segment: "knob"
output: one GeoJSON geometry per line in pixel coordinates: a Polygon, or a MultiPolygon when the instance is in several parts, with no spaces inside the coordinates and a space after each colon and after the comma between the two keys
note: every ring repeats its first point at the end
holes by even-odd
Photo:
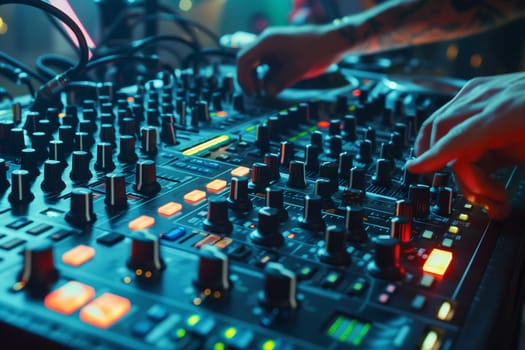
{"type": "Polygon", "coordinates": [[[305,102],[303,102],[298,104],[298,112],[297,121],[301,123],[308,123],[310,120],[310,107],[309,103],[305,102]]]}
{"type": "Polygon", "coordinates": [[[212,104],[213,108],[215,111],[219,111],[223,110],[222,103],[222,96],[220,92],[214,92],[212,95],[212,104]]]}
{"type": "Polygon", "coordinates": [[[410,185],[409,190],[409,199],[412,201],[414,210],[413,214],[415,218],[422,219],[426,218],[429,214],[430,204],[430,195],[429,186],[420,184],[416,185],[410,185]]]}
{"type": "Polygon", "coordinates": [[[341,124],[341,120],[339,119],[331,119],[329,122],[328,135],[331,136],[340,135],[341,124]]]}
{"type": "Polygon", "coordinates": [[[96,123],[93,123],[88,120],[81,120],[79,124],[79,132],[87,133],[86,134],[86,140],[90,147],[95,143],[95,140],[93,136],[96,131],[96,123]]]}
{"type": "Polygon", "coordinates": [[[156,178],[156,165],[154,161],[150,160],[141,160],[136,165],[136,179],[134,187],[134,190],[141,194],[148,196],[152,196],[156,194],[160,191],[161,187],[156,178]]]}
{"type": "Polygon", "coordinates": [[[161,141],[169,145],[173,145],[177,144],[176,130],[174,124],[174,119],[173,115],[168,114],[166,115],[162,115],[161,118],[162,124],[161,128],[160,137],[161,141]]]}
{"type": "Polygon", "coordinates": [[[289,214],[288,216],[288,211],[284,207],[284,201],[283,197],[284,191],[281,189],[270,187],[266,187],[266,206],[272,208],[278,209],[278,216],[280,222],[284,222],[288,220],[289,214]]]}
{"type": "Polygon", "coordinates": [[[0,193],[4,193],[10,185],[7,178],[7,172],[8,166],[5,160],[6,159],[0,158],[0,193]]]}
{"type": "Polygon", "coordinates": [[[411,201],[409,200],[401,199],[396,201],[396,204],[395,215],[398,216],[406,217],[407,219],[411,220],[413,216],[413,205],[411,201]]]}
{"type": "Polygon", "coordinates": [[[203,100],[201,100],[196,102],[195,108],[197,115],[198,120],[206,123],[211,121],[211,118],[209,113],[208,102],[203,100]]]}
{"type": "Polygon", "coordinates": [[[74,139],[74,132],[72,127],[68,125],[63,125],[58,128],[59,135],[59,140],[62,141],[63,145],[64,152],[69,154],[69,153],[73,151],[74,139]]]}
{"type": "Polygon", "coordinates": [[[350,171],[350,170],[353,166],[353,155],[347,152],[343,152],[339,154],[338,159],[338,168],[339,178],[342,179],[348,179],[350,171]]]}
{"type": "Polygon", "coordinates": [[[408,136],[407,125],[404,123],[397,122],[394,127],[394,131],[400,134],[403,146],[404,148],[408,147],[408,136]]]}
{"type": "Polygon", "coordinates": [[[115,169],[115,165],[112,157],[113,149],[111,144],[107,142],[102,142],[97,145],[97,159],[94,167],[96,171],[106,172],[110,172],[115,169]]]}
{"type": "Polygon", "coordinates": [[[304,211],[303,216],[299,218],[299,226],[306,229],[316,232],[320,232],[325,230],[326,225],[322,217],[322,200],[321,196],[317,195],[312,195],[306,194],[304,200],[304,211]]]}
{"type": "Polygon", "coordinates": [[[318,158],[319,158],[320,149],[317,145],[309,144],[305,146],[305,154],[304,161],[305,169],[312,172],[317,172],[319,167],[319,162],[318,158]]]}
{"type": "Polygon", "coordinates": [[[31,180],[29,172],[26,170],[21,169],[19,170],[14,170],[11,175],[11,181],[12,185],[11,192],[8,197],[8,200],[14,205],[22,204],[26,204],[30,202],[35,198],[30,188],[30,182],[31,180]]]}
{"type": "Polygon", "coordinates": [[[244,98],[243,94],[239,93],[235,93],[234,92],[232,105],[235,111],[241,112],[241,113],[245,111],[244,98]]]}
{"type": "Polygon", "coordinates": [[[252,167],[252,174],[251,181],[249,184],[249,189],[255,192],[262,193],[269,184],[270,182],[270,169],[267,164],[263,163],[254,163],[252,167]]]}
{"type": "Polygon", "coordinates": [[[280,232],[279,227],[280,223],[279,216],[279,210],[274,208],[267,207],[263,207],[259,209],[258,216],[258,221],[257,230],[253,231],[250,235],[252,241],[257,244],[266,246],[273,247],[281,246],[284,242],[284,238],[280,232]]]}
{"type": "Polygon", "coordinates": [[[72,154],[72,169],[70,173],[70,178],[75,181],[82,182],[86,182],[90,180],[92,176],[91,171],[89,167],[90,159],[91,158],[88,152],[82,151],[74,151],[72,154]]]}
{"type": "Polygon", "coordinates": [[[375,148],[376,133],[375,129],[370,126],[365,130],[364,138],[365,140],[369,140],[371,143],[371,149],[374,150],[375,148]]]}
{"type": "Polygon", "coordinates": [[[279,161],[281,166],[282,165],[288,167],[290,161],[294,159],[294,157],[295,149],[294,151],[295,146],[292,142],[284,141],[280,143],[279,161]]]}
{"type": "Polygon", "coordinates": [[[255,145],[263,152],[265,152],[269,150],[270,145],[270,141],[268,127],[266,124],[261,124],[256,126],[256,138],[255,145]]]}
{"type": "Polygon", "coordinates": [[[322,207],[323,209],[327,209],[334,208],[334,203],[331,197],[332,193],[331,188],[331,184],[329,179],[323,177],[321,178],[316,179],[314,192],[315,194],[320,196],[322,201],[322,207]]]}
{"type": "Polygon", "coordinates": [[[233,232],[233,226],[228,216],[228,204],[227,200],[219,197],[212,197],[208,199],[208,207],[207,218],[203,222],[203,226],[204,230],[214,233],[229,234],[233,232]]]}
{"type": "Polygon", "coordinates": [[[326,231],[325,236],[325,246],[319,250],[318,255],[321,261],[333,265],[346,265],[350,263],[351,259],[350,255],[346,249],[346,231],[336,226],[329,226],[326,231]]]}
{"type": "Polygon", "coordinates": [[[391,181],[390,172],[391,164],[388,160],[384,159],[377,159],[376,165],[376,169],[375,174],[372,178],[373,181],[378,185],[387,187],[391,185],[391,181]]]}
{"type": "Polygon", "coordinates": [[[46,160],[44,164],[44,178],[41,187],[44,192],[51,193],[59,193],[67,186],[62,179],[62,175],[63,169],[59,161],[51,160],[46,160]]]}
{"type": "Polygon", "coordinates": [[[51,287],[58,279],[59,273],[55,266],[53,256],[53,247],[51,241],[41,240],[29,242],[24,249],[24,265],[22,270],[18,275],[18,285],[27,289],[29,293],[34,296],[41,297],[48,293],[51,287]]]}
{"type": "Polygon", "coordinates": [[[119,143],[119,149],[120,151],[118,157],[119,162],[129,164],[135,163],[139,159],[135,151],[135,138],[130,135],[121,135],[119,143]]]}
{"type": "Polygon", "coordinates": [[[452,211],[453,194],[453,190],[448,187],[440,187],[437,197],[436,204],[432,207],[432,211],[438,215],[443,217],[447,217],[451,215],[452,211]]]}
{"type": "Polygon", "coordinates": [[[357,121],[354,115],[345,115],[344,119],[343,120],[343,135],[345,139],[346,140],[351,141],[355,141],[357,138],[357,131],[356,133],[357,125],[357,121]]]}
{"type": "Polygon", "coordinates": [[[279,164],[279,157],[277,154],[269,153],[270,154],[265,154],[264,158],[264,162],[268,167],[270,181],[277,181],[280,179],[279,164]]]}
{"type": "Polygon", "coordinates": [[[24,129],[20,128],[12,128],[9,133],[9,144],[8,146],[11,151],[12,155],[19,156],[24,148],[26,148],[25,142],[25,138],[24,129]]]}
{"type": "Polygon", "coordinates": [[[356,160],[360,162],[361,163],[367,164],[371,162],[372,158],[372,143],[370,140],[366,139],[362,140],[359,144],[359,152],[357,156],[356,155],[356,160]]]}
{"type": "Polygon", "coordinates": [[[402,280],[405,275],[405,269],[400,263],[400,258],[401,250],[398,240],[387,235],[379,235],[374,242],[375,252],[373,261],[369,263],[368,270],[374,277],[392,281],[402,280]]]}
{"type": "Polygon", "coordinates": [[[380,154],[380,158],[385,159],[389,161],[391,166],[390,165],[391,170],[393,168],[394,156],[394,150],[395,148],[393,143],[391,142],[386,143],[382,142],[381,145],[380,154]]]}
{"type": "Polygon", "coordinates": [[[132,239],[131,250],[130,255],[127,261],[127,267],[135,272],[136,276],[143,278],[150,278],[158,276],[161,271],[166,267],[160,253],[160,243],[158,237],[145,231],[132,231],[131,237],[132,239]]]}
{"type": "Polygon", "coordinates": [[[347,206],[345,209],[345,228],[347,232],[348,238],[351,242],[360,243],[365,243],[368,239],[368,235],[364,227],[363,221],[364,217],[364,208],[361,206],[347,206]]]}
{"type": "Polygon", "coordinates": [[[160,124],[159,123],[158,116],[159,118],[158,106],[155,106],[155,108],[153,108],[154,104],[150,104],[149,108],[146,111],[146,121],[148,126],[157,126],[160,124]]]}
{"type": "MultiPolygon", "coordinates": [[[[193,281],[194,285],[199,291],[203,292],[207,289],[213,292],[217,291],[222,292],[229,290],[231,287],[231,282],[229,276],[229,261],[228,256],[221,251],[218,247],[211,245],[204,245],[200,250],[197,278],[193,281]]],[[[210,295],[214,295],[214,293],[210,293],[210,295]]]]}
{"type": "Polygon", "coordinates": [[[94,141],[92,139],[87,132],[78,132],[76,133],[75,134],[75,150],[81,151],[85,151],[89,153],[94,141]]]}
{"type": "Polygon", "coordinates": [[[414,251],[414,247],[411,242],[412,221],[405,217],[400,216],[396,216],[391,219],[391,236],[397,239],[400,244],[401,248],[401,252],[404,254],[410,253],[414,251]]]}
{"type": "Polygon", "coordinates": [[[186,105],[186,101],[182,98],[177,98],[176,101],[175,109],[177,113],[179,116],[179,124],[183,126],[186,126],[187,122],[186,113],[187,109],[186,105]]]}
{"type": "Polygon", "coordinates": [[[259,293],[259,301],[264,308],[271,309],[288,310],[298,308],[297,294],[297,278],[294,272],[284,267],[282,264],[274,262],[270,262],[266,264],[264,271],[264,287],[263,291],[259,293]]]}
{"type": "Polygon", "coordinates": [[[21,151],[21,163],[20,168],[28,171],[32,180],[34,180],[40,173],[36,159],[37,158],[35,149],[31,148],[26,148],[21,151]]]}
{"type": "Polygon", "coordinates": [[[289,177],[286,185],[291,188],[299,189],[303,189],[307,187],[305,176],[305,165],[303,162],[292,160],[289,164],[289,177]]]}
{"type": "Polygon", "coordinates": [[[353,167],[350,171],[349,184],[349,188],[351,189],[355,189],[360,190],[364,192],[366,189],[366,170],[361,168],[355,167],[353,167]]]}
{"type": "Polygon", "coordinates": [[[268,135],[270,140],[279,141],[280,139],[280,135],[282,127],[278,116],[270,116],[267,121],[268,133],[268,135]]]}
{"type": "Polygon", "coordinates": [[[141,129],[141,152],[149,156],[157,155],[157,129],[152,126],[148,126],[141,129]]]}
{"type": "Polygon", "coordinates": [[[323,149],[323,139],[324,137],[322,132],[320,131],[315,131],[310,134],[310,144],[317,146],[317,147],[319,151],[318,153],[322,153],[323,149]]]}
{"type": "Polygon", "coordinates": [[[66,221],[75,226],[79,227],[83,227],[94,222],[96,219],[96,215],[93,210],[93,195],[90,189],[78,187],[79,188],[75,188],[71,191],[70,206],[70,210],[65,217],[66,221]]]}
{"type": "Polygon", "coordinates": [[[67,167],[66,157],[65,154],[64,149],[63,142],[59,140],[53,140],[49,141],[49,159],[54,160],[60,161],[63,167],[67,167]]]}
{"type": "Polygon", "coordinates": [[[417,174],[412,173],[408,171],[406,167],[404,167],[403,170],[402,184],[407,187],[417,184],[419,178],[417,174]]]}
{"type": "Polygon", "coordinates": [[[107,206],[111,208],[120,209],[124,209],[128,207],[127,199],[125,178],[125,174],[115,173],[111,173],[105,175],[106,195],[104,202],[107,206]]]}
{"type": "Polygon", "coordinates": [[[32,135],[31,140],[32,148],[36,150],[35,151],[36,161],[41,162],[48,158],[48,139],[46,134],[42,132],[34,132],[32,135]]]}
{"type": "Polygon", "coordinates": [[[336,193],[339,189],[339,185],[338,180],[339,182],[338,173],[338,163],[326,162],[320,166],[319,171],[319,176],[325,178],[329,180],[329,188],[330,194],[332,194],[336,193]]]}
{"type": "Polygon", "coordinates": [[[230,182],[230,189],[229,196],[227,200],[230,208],[237,212],[246,212],[252,210],[252,203],[248,195],[248,179],[245,177],[233,177],[230,182]]]}
{"type": "Polygon", "coordinates": [[[329,157],[337,159],[339,155],[342,151],[342,147],[343,141],[342,137],[339,135],[333,135],[335,136],[331,136],[328,140],[329,144],[329,151],[328,155],[329,157]]]}

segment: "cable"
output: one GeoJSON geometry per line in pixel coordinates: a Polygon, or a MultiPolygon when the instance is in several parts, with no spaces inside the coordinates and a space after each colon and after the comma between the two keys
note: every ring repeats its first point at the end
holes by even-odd
{"type": "Polygon", "coordinates": [[[25,84],[28,88],[30,93],[34,98],[34,88],[29,78],[28,74],[22,71],[21,69],[6,63],[0,63],[0,74],[1,74],[16,85],[25,84]]]}
{"type": "Polygon", "coordinates": [[[67,71],[67,70],[72,68],[75,64],[72,60],[64,56],[53,54],[45,54],[39,56],[36,63],[39,73],[45,76],[49,79],[51,79],[60,73],[58,73],[51,69],[50,66],[56,67],[63,71],[67,71]]]}
{"type": "Polygon", "coordinates": [[[5,61],[11,65],[20,69],[27,74],[41,83],[44,83],[48,81],[39,74],[21,62],[10,56],[7,53],[0,51],[0,59],[4,60],[5,61]]]}

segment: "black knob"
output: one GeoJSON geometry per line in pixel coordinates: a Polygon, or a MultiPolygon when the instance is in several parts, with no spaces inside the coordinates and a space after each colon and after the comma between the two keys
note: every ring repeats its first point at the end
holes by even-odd
{"type": "Polygon", "coordinates": [[[396,123],[394,127],[395,127],[394,131],[400,134],[403,146],[404,148],[408,147],[408,136],[407,125],[404,123],[398,123],[400,122],[396,123]]]}
{"type": "Polygon", "coordinates": [[[0,158],[0,193],[4,193],[10,185],[7,178],[7,172],[8,166],[5,160],[6,159],[0,158]]]}
{"type": "Polygon", "coordinates": [[[382,142],[381,145],[380,154],[380,158],[388,160],[391,164],[391,168],[393,168],[393,165],[395,153],[395,148],[393,143],[391,142],[386,143],[382,142]]]}
{"type": "Polygon", "coordinates": [[[373,261],[369,263],[368,270],[374,277],[392,281],[402,280],[405,275],[405,268],[401,265],[400,260],[401,249],[398,240],[387,235],[379,235],[374,242],[375,252],[373,261]]]}
{"type": "Polygon", "coordinates": [[[88,152],[90,155],[90,150],[94,142],[87,132],[79,132],[75,133],[75,144],[74,148],[75,150],[88,152]]]}
{"type": "Polygon", "coordinates": [[[148,126],[141,129],[141,152],[149,156],[156,155],[158,151],[157,146],[157,129],[152,126],[148,126]]]}
{"type": "Polygon", "coordinates": [[[357,156],[356,155],[356,160],[362,163],[367,164],[371,162],[372,160],[372,143],[370,140],[367,139],[363,140],[359,143],[359,152],[357,156]]]}
{"type": "Polygon", "coordinates": [[[448,187],[440,187],[437,197],[436,204],[432,207],[432,211],[438,215],[443,217],[447,217],[451,215],[452,211],[453,194],[453,190],[448,187]]]}
{"type": "Polygon", "coordinates": [[[312,132],[310,135],[310,144],[311,144],[318,147],[319,152],[317,153],[322,153],[323,151],[323,142],[324,136],[322,132],[317,130],[317,131],[312,132]]]}
{"type": "Polygon", "coordinates": [[[74,143],[74,130],[72,126],[68,125],[63,125],[58,128],[59,135],[59,140],[63,141],[63,146],[64,152],[68,153],[68,154],[73,151],[74,143]]]}
{"type": "Polygon", "coordinates": [[[113,171],[115,169],[115,165],[112,158],[113,148],[111,144],[106,142],[102,142],[97,145],[97,159],[94,168],[98,171],[105,172],[105,173],[113,171]]]}
{"type": "Polygon", "coordinates": [[[314,195],[306,194],[304,200],[304,211],[303,215],[299,220],[299,226],[306,229],[316,232],[321,232],[325,230],[326,226],[324,219],[322,217],[322,200],[321,196],[313,194],[314,195]]]}
{"type": "Polygon", "coordinates": [[[270,141],[268,127],[266,124],[261,124],[256,126],[256,138],[255,145],[263,152],[269,151],[270,141]]]}
{"type": "Polygon", "coordinates": [[[408,171],[406,167],[404,167],[403,170],[402,184],[407,187],[417,184],[419,177],[417,174],[412,173],[408,171]]]}
{"type": "Polygon", "coordinates": [[[18,156],[20,155],[22,150],[26,148],[25,141],[25,134],[24,129],[20,128],[12,128],[9,132],[9,143],[8,145],[12,155],[18,156]]]}
{"type": "Polygon", "coordinates": [[[391,219],[391,236],[397,239],[400,244],[402,253],[406,254],[414,251],[414,247],[411,242],[412,221],[405,217],[401,216],[396,216],[391,219]]]}
{"type": "Polygon", "coordinates": [[[92,123],[88,120],[81,120],[79,124],[79,132],[80,132],[86,133],[86,139],[89,146],[90,147],[95,143],[94,134],[96,131],[96,123],[92,123]]]}
{"type": "Polygon", "coordinates": [[[197,115],[198,120],[207,123],[211,121],[211,118],[209,113],[208,102],[203,100],[201,100],[196,102],[195,107],[195,108],[197,115]]]}
{"type": "Polygon", "coordinates": [[[292,142],[284,141],[280,143],[279,161],[281,166],[282,165],[288,167],[290,161],[294,159],[294,157],[295,149],[294,151],[295,146],[292,142]]]}
{"type": "Polygon", "coordinates": [[[21,166],[20,164],[21,169],[24,169],[28,171],[30,175],[30,177],[33,181],[40,173],[40,171],[38,165],[36,161],[37,156],[36,155],[36,150],[32,148],[26,148],[21,151],[21,166]]]}
{"type": "Polygon", "coordinates": [[[19,170],[14,170],[11,174],[11,181],[12,185],[11,192],[8,197],[8,200],[14,205],[22,204],[26,204],[34,200],[34,196],[32,192],[31,193],[30,182],[31,180],[29,172],[26,170],[21,169],[19,170]]]}
{"type": "Polygon", "coordinates": [[[274,247],[281,246],[284,242],[284,238],[280,232],[279,227],[280,223],[279,216],[279,210],[274,208],[267,207],[263,207],[259,209],[258,216],[258,221],[257,230],[253,231],[250,235],[252,241],[257,244],[266,246],[270,247],[274,247]]]}
{"type": "Polygon", "coordinates": [[[133,136],[138,134],[137,129],[137,124],[135,119],[131,118],[124,118],[120,126],[120,135],[128,135],[133,136]]]}
{"type": "Polygon", "coordinates": [[[59,162],[54,160],[46,160],[44,164],[44,178],[41,187],[44,192],[51,193],[59,193],[67,186],[62,179],[63,168],[59,162]]]}
{"type": "Polygon", "coordinates": [[[303,102],[298,104],[298,117],[297,121],[301,123],[308,123],[310,120],[310,106],[307,102],[303,102]]]}
{"type": "Polygon", "coordinates": [[[309,144],[305,146],[305,154],[304,161],[305,169],[312,172],[317,172],[319,168],[319,157],[320,149],[317,145],[309,144]]]}
{"type": "Polygon", "coordinates": [[[49,141],[49,159],[54,160],[60,161],[63,167],[67,167],[66,156],[64,150],[64,146],[62,141],[58,140],[53,140],[49,141]]]}
{"type": "Polygon", "coordinates": [[[329,144],[329,151],[328,155],[329,157],[337,159],[339,155],[342,151],[342,147],[343,141],[342,137],[339,135],[333,135],[335,136],[331,136],[328,140],[329,144]]]}
{"type": "Polygon", "coordinates": [[[156,165],[154,161],[150,160],[141,160],[136,165],[136,179],[134,187],[134,190],[141,194],[148,196],[153,196],[160,191],[161,187],[156,178],[156,165]]]}
{"type": "Polygon", "coordinates": [[[303,189],[307,187],[305,176],[305,165],[303,162],[292,160],[289,164],[289,176],[286,186],[297,189],[303,189]]]}
{"type": "Polygon", "coordinates": [[[347,250],[346,243],[347,239],[345,230],[342,229],[336,226],[329,226],[326,231],[325,236],[325,243],[324,247],[320,249],[318,253],[320,260],[326,263],[333,265],[346,265],[350,263],[351,259],[350,255],[347,250]]]}
{"type": "Polygon", "coordinates": [[[210,197],[208,200],[208,207],[207,218],[203,222],[203,226],[204,230],[214,233],[226,234],[230,234],[233,230],[233,226],[229,218],[228,213],[228,203],[226,199],[219,197],[210,197]]]}
{"type": "Polygon", "coordinates": [[[329,136],[331,136],[340,135],[341,131],[341,120],[339,119],[331,119],[329,122],[329,127],[328,132],[329,136]]]}
{"type": "Polygon", "coordinates": [[[53,247],[51,241],[44,240],[30,241],[24,248],[24,265],[22,270],[18,275],[18,285],[21,287],[27,288],[29,294],[36,297],[41,297],[48,293],[53,284],[58,280],[59,273],[55,266],[53,256],[53,247]]]}
{"type": "Polygon", "coordinates": [[[387,187],[391,185],[391,179],[390,172],[391,164],[388,160],[384,159],[377,159],[376,165],[376,169],[375,174],[372,178],[373,181],[378,185],[387,187]]]}
{"type": "Polygon", "coordinates": [[[414,210],[413,214],[415,218],[422,219],[428,217],[430,208],[430,193],[429,186],[420,184],[416,185],[410,185],[409,190],[409,199],[412,201],[414,210]]]}
{"type": "Polygon", "coordinates": [[[364,222],[363,224],[364,216],[364,208],[361,206],[347,206],[345,209],[345,228],[347,232],[348,238],[351,242],[360,243],[365,243],[368,239],[368,235],[364,227],[364,222]]]}
{"type": "Polygon", "coordinates": [[[264,283],[264,289],[259,295],[259,301],[264,308],[269,309],[289,310],[298,308],[297,294],[297,278],[294,272],[284,267],[282,264],[274,262],[270,262],[266,264],[264,272],[265,276],[264,283]]]}
{"type": "Polygon", "coordinates": [[[332,194],[336,193],[339,189],[339,185],[338,180],[339,182],[338,171],[338,163],[326,162],[320,166],[319,171],[319,176],[328,179],[330,183],[329,188],[331,194],[332,194]]]}
{"type": "Polygon", "coordinates": [[[280,117],[273,115],[275,116],[270,116],[267,121],[268,133],[270,141],[271,140],[278,141],[280,140],[281,129],[281,124],[279,118],[280,117]]]}
{"type": "Polygon", "coordinates": [[[370,126],[366,129],[365,130],[364,139],[370,141],[372,146],[372,150],[376,149],[375,148],[376,132],[374,128],[370,126]]]}
{"type": "Polygon", "coordinates": [[[343,135],[345,139],[346,140],[351,141],[355,141],[357,138],[357,131],[356,133],[357,126],[357,122],[355,116],[351,115],[345,115],[344,119],[343,120],[343,135]]]}
{"type": "Polygon", "coordinates": [[[162,142],[169,145],[173,145],[177,144],[176,130],[174,125],[175,121],[173,115],[167,114],[161,116],[162,125],[161,127],[160,138],[162,142]]]}
{"type": "Polygon", "coordinates": [[[35,151],[36,161],[41,162],[48,158],[48,138],[46,134],[38,131],[33,133],[31,138],[32,148],[36,150],[35,151]]]}
{"type": "Polygon", "coordinates": [[[366,170],[362,168],[357,167],[353,167],[350,171],[349,184],[349,188],[351,189],[355,189],[363,191],[363,192],[366,191],[366,170]]]}
{"type": "Polygon", "coordinates": [[[93,195],[90,189],[86,188],[79,187],[75,188],[71,191],[70,206],[70,210],[65,217],[66,221],[75,226],[79,227],[83,227],[92,223],[96,220],[96,215],[93,209],[93,195]]]}
{"type": "Polygon", "coordinates": [[[86,182],[90,180],[92,176],[91,170],[90,170],[89,165],[91,157],[88,152],[82,151],[74,151],[72,154],[72,169],[70,173],[70,178],[75,181],[82,182],[86,182]]]}
{"type": "Polygon", "coordinates": [[[280,222],[284,222],[288,220],[289,214],[288,216],[288,211],[284,207],[284,200],[283,198],[284,192],[281,188],[266,187],[266,206],[272,208],[278,209],[278,216],[280,222]]]}
{"type": "Polygon", "coordinates": [[[348,179],[350,174],[350,171],[353,166],[353,155],[347,152],[343,152],[339,154],[338,159],[338,168],[339,178],[342,179],[348,179]]]}
{"type": "Polygon", "coordinates": [[[219,111],[223,109],[222,104],[222,96],[220,92],[214,92],[212,95],[212,104],[213,108],[215,111],[219,111]]]}
{"type": "Polygon", "coordinates": [[[248,192],[248,179],[245,177],[232,177],[230,184],[230,189],[229,196],[227,200],[230,208],[237,212],[246,212],[252,210],[252,203],[249,197],[248,192]]]}
{"type": "MultiPolygon", "coordinates": [[[[200,250],[197,278],[193,282],[195,287],[201,292],[203,292],[208,289],[212,292],[217,292],[215,291],[223,292],[229,290],[231,287],[231,281],[229,277],[229,261],[228,256],[215,246],[211,245],[204,245],[200,250]]],[[[214,293],[209,293],[211,295],[217,295],[214,293]]]]}
{"type": "Polygon", "coordinates": [[[120,209],[124,209],[128,207],[127,199],[125,178],[125,174],[115,173],[111,173],[105,175],[106,195],[104,202],[107,206],[111,208],[120,209]]]}
{"type": "Polygon", "coordinates": [[[183,98],[177,98],[176,100],[176,104],[175,109],[177,113],[179,116],[179,124],[183,126],[186,126],[187,122],[187,118],[186,113],[187,109],[186,102],[183,98]]]}
{"type": "Polygon", "coordinates": [[[158,126],[159,124],[159,112],[157,106],[154,108],[153,109],[151,103],[150,106],[151,107],[146,110],[146,121],[148,126],[158,126]]]}
{"type": "Polygon", "coordinates": [[[323,177],[321,178],[316,179],[315,184],[314,192],[315,194],[320,196],[322,200],[322,207],[323,209],[327,209],[334,208],[334,203],[331,196],[332,195],[331,186],[330,180],[326,178],[323,177]]]}
{"type": "Polygon", "coordinates": [[[113,147],[117,146],[116,145],[115,140],[116,140],[115,127],[111,124],[102,124],[101,127],[100,134],[100,138],[101,142],[109,143],[113,147]]]}
{"type": "Polygon", "coordinates": [[[276,154],[268,153],[270,154],[265,154],[264,158],[264,162],[268,167],[269,174],[270,180],[271,182],[278,181],[280,178],[279,165],[279,156],[276,154]]]}
{"type": "Polygon", "coordinates": [[[251,191],[260,193],[264,192],[266,187],[270,184],[270,169],[268,165],[264,163],[254,163],[252,167],[252,172],[251,181],[249,184],[249,188],[251,191]]]}
{"type": "Polygon", "coordinates": [[[23,129],[25,129],[28,135],[32,135],[36,130],[37,132],[37,124],[38,122],[42,117],[40,113],[36,111],[30,111],[26,113],[25,123],[24,124],[23,129]]]}
{"type": "Polygon", "coordinates": [[[130,256],[127,261],[128,268],[135,272],[136,276],[144,279],[157,277],[161,271],[165,269],[165,264],[161,256],[160,249],[160,243],[158,237],[145,231],[133,231],[131,235],[132,240],[130,256]]]}
{"type": "Polygon", "coordinates": [[[401,199],[396,201],[396,204],[395,215],[398,216],[406,217],[407,219],[411,220],[413,216],[413,205],[411,201],[409,200],[401,199]]]}
{"type": "Polygon", "coordinates": [[[120,163],[132,164],[134,163],[139,159],[135,151],[135,138],[130,135],[121,135],[119,143],[119,152],[118,159],[120,163]]]}

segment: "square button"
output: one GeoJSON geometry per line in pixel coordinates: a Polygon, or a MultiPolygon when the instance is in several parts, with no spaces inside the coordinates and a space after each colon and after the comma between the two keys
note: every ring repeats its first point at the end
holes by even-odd
{"type": "Polygon", "coordinates": [[[184,201],[189,204],[195,205],[202,201],[206,198],[206,192],[205,192],[201,190],[194,190],[184,195],[184,201]]]}
{"type": "Polygon", "coordinates": [[[157,209],[157,212],[161,215],[166,217],[170,217],[178,213],[182,210],[182,206],[180,203],[172,202],[168,202],[157,209]]]}
{"type": "Polygon", "coordinates": [[[105,293],[82,308],[80,312],[80,319],[84,322],[100,328],[107,328],[123,317],[131,309],[131,302],[126,298],[110,293],[105,293]]]}
{"type": "Polygon", "coordinates": [[[91,247],[84,245],[79,245],[66,252],[62,255],[62,261],[67,264],[73,266],[77,267],[85,263],[93,258],[95,254],[95,249],[91,247]]]}
{"type": "Polygon", "coordinates": [[[95,291],[93,287],[74,281],[69,281],[64,285],[50,293],[44,298],[44,305],[49,309],[65,315],[70,315],[92,299],[95,295],[95,291]]]}
{"type": "Polygon", "coordinates": [[[207,184],[206,187],[207,191],[211,193],[217,194],[224,190],[226,188],[227,184],[228,183],[224,180],[220,179],[215,179],[207,184]]]}
{"type": "Polygon", "coordinates": [[[457,226],[451,225],[448,230],[449,233],[454,234],[458,234],[459,230],[459,228],[457,226]]]}
{"type": "Polygon", "coordinates": [[[133,231],[142,230],[149,228],[153,226],[155,222],[155,218],[146,215],[142,215],[137,218],[133,220],[128,223],[128,228],[133,231]]]}
{"type": "Polygon", "coordinates": [[[424,230],[422,234],[421,233],[422,237],[422,238],[427,239],[432,239],[434,234],[433,231],[428,230],[424,230]]]}
{"type": "Polygon", "coordinates": [[[231,171],[231,175],[234,177],[241,177],[248,176],[249,172],[250,174],[250,169],[246,167],[241,166],[236,168],[231,171]]]}

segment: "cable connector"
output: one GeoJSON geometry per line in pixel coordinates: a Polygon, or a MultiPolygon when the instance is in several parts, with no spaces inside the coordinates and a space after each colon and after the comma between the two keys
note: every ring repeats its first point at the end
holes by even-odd
{"type": "Polygon", "coordinates": [[[33,104],[30,109],[33,111],[43,112],[42,113],[46,112],[49,107],[56,107],[62,109],[63,106],[60,97],[61,92],[69,85],[69,78],[67,72],[59,75],[45,84],[40,87],[36,94],[33,104]]]}

